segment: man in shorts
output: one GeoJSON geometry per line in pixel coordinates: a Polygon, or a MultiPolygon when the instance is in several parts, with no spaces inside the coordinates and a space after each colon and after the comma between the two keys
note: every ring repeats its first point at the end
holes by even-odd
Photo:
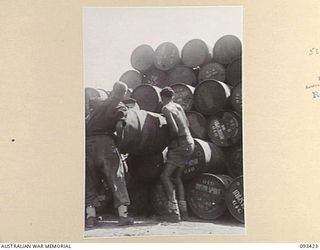
{"type": "Polygon", "coordinates": [[[182,218],[184,220],[188,219],[187,206],[185,196],[184,188],[182,180],[182,176],[186,161],[187,161],[194,151],[194,142],[189,129],[189,123],[183,108],[178,104],[173,101],[174,91],[169,87],[165,87],[160,93],[163,105],[162,112],[166,118],[168,124],[170,135],[170,140],[168,148],[167,161],[160,177],[168,198],[168,205],[170,220],[174,221],[178,221],[182,218]],[[174,179],[178,193],[178,203],[176,198],[173,184],[171,180],[172,175],[174,179]]]}
{"type": "Polygon", "coordinates": [[[100,182],[97,179],[97,174],[100,173],[104,176],[113,194],[114,207],[118,209],[119,219],[119,225],[126,225],[133,224],[133,218],[128,217],[127,207],[130,203],[125,180],[125,170],[115,143],[116,139],[114,133],[118,122],[125,118],[127,107],[121,103],[127,91],[127,87],[125,83],[121,82],[116,82],[109,98],[99,104],[86,118],[86,227],[94,227],[97,223],[96,208],[99,204],[97,186],[100,182]]]}

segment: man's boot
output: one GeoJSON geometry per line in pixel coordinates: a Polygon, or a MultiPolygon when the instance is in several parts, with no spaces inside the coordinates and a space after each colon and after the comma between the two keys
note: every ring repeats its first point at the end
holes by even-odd
{"type": "Polygon", "coordinates": [[[172,222],[179,222],[181,219],[178,205],[177,201],[168,201],[168,205],[169,219],[172,222]]]}
{"type": "Polygon", "coordinates": [[[96,216],[96,211],[95,207],[94,207],[90,205],[87,207],[86,208],[86,221],[85,226],[88,228],[92,228],[96,226],[97,226],[98,222],[98,220],[96,216]]]}
{"type": "Polygon", "coordinates": [[[134,224],[134,220],[133,218],[128,216],[127,206],[123,205],[121,205],[118,207],[119,219],[118,224],[119,226],[132,225],[134,224]]]}
{"type": "Polygon", "coordinates": [[[185,200],[179,200],[178,203],[179,207],[182,220],[186,221],[187,220],[189,219],[187,208],[187,204],[185,200]]]}

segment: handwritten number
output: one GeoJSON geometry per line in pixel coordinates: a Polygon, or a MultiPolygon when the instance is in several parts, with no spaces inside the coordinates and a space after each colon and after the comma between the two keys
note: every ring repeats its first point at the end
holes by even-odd
{"type": "Polygon", "coordinates": [[[319,49],[317,48],[313,48],[309,50],[309,55],[315,55],[319,54],[319,49]]]}

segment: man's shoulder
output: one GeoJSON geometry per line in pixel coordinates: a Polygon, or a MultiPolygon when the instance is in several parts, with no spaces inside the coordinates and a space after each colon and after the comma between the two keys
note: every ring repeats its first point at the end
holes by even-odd
{"type": "Polygon", "coordinates": [[[169,107],[171,112],[175,112],[175,113],[183,111],[183,109],[181,105],[177,103],[173,102],[174,103],[171,103],[170,107],[169,107]]]}
{"type": "Polygon", "coordinates": [[[179,104],[178,103],[174,103],[176,108],[176,109],[181,110],[183,110],[182,106],[179,104]]]}
{"type": "Polygon", "coordinates": [[[175,106],[171,104],[168,104],[162,107],[162,112],[172,112],[175,108],[175,106]]]}
{"type": "Polygon", "coordinates": [[[169,110],[168,105],[164,105],[161,109],[162,113],[164,111],[168,111],[169,110]]]}

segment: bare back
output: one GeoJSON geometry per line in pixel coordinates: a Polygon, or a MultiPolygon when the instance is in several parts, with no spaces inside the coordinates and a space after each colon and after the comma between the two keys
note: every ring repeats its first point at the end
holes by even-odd
{"type": "Polygon", "coordinates": [[[175,130],[173,127],[172,122],[174,122],[175,123],[177,127],[177,131],[174,131],[177,133],[173,133],[178,137],[186,137],[189,141],[189,139],[192,140],[192,137],[189,128],[189,123],[185,113],[183,109],[179,104],[172,102],[170,102],[162,108],[162,111],[166,117],[167,120],[170,127],[170,130],[175,130]],[[174,121],[169,121],[172,120],[174,121]]]}

